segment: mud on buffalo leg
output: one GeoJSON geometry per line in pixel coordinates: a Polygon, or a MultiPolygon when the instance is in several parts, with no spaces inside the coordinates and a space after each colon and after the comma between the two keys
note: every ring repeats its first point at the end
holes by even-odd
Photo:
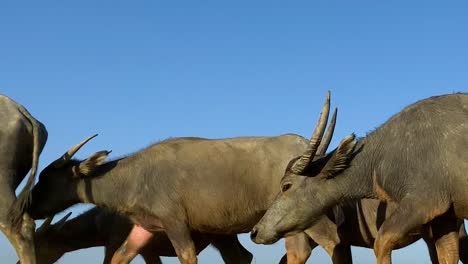
{"type": "Polygon", "coordinates": [[[185,223],[181,222],[172,222],[170,223],[163,223],[163,225],[166,229],[165,230],[176,252],[178,257],[181,264],[197,264],[197,257],[195,248],[194,243],[191,237],[189,228],[185,223]]]}
{"type": "Polygon", "coordinates": [[[138,255],[139,250],[145,246],[153,236],[153,234],[142,227],[138,225],[134,225],[130,233],[125,241],[115,253],[111,260],[111,264],[127,264],[138,255]]]}
{"type": "MultiPolygon", "coordinates": [[[[105,257],[103,263],[104,264],[110,264],[113,256],[118,249],[118,247],[110,246],[106,246],[105,249],[105,257]]],[[[143,258],[145,263],[148,264],[162,264],[162,262],[159,256],[155,255],[149,255],[141,254],[142,258],[143,258]]]]}
{"type": "Polygon", "coordinates": [[[400,241],[404,241],[406,236],[410,231],[418,229],[438,216],[446,212],[449,208],[449,203],[442,202],[435,197],[417,197],[407,196],[400,201],[399,205],[388,219],[386,219],[380,228],[374,244],[374,250],[378,264],[391,264],[391,253],[393,249],[399,245],[400,241]],[[429,204],[431,208],[427,208],[429,204]]]}
{"type": "Polygon", "coordinates": [[[302,264],[306,262],[310,255],[312,251],[318,244],[311,240],[307,234],[303,233],[301,233],[291,236],[285,237],[285,241],[286,253],[282,258],[278,264],[302,264]]]}
{"type": "MultiPolygon", "coordinates": [[[[5,235],[15,249],[21,263],[28,264],[36,264],[36,259],[34,243],[34,238],[35,224],[32,218],[26,213],[23,215],[19,231],[15,228],[9,220],[8,213],[8,209],[16,198],[13,190],[6,190],[1,190],[2,197],[0,200],[0,229],[5,235]]],[[[2,179],[7,179],[0,172],[0,186],[8,186],[7,184],[3,184],[2,179]]]]}
{"type": "Polygon", "coordinates": [[[223,259],[226,264],[250,264],[254,256],[246,249],[243,246],[239,241],[237,235],[220,235],[213,238],[211,242],[214,247],[219,251],[223,259]]]}
{"type": "Polygon", "coordinates": [[[462,249],[458,241],[462,239],[462,234],[459,239],[459,231],[464,230],[464,226],[461,226],[461,221],[455,218],[451,218],[446,214],[445,214],[436,218],[429,223],[421,230],[421,234],[429,250],[431,262],[435,264],[442,263],[458,263],[458,248],[462,249]]]}
{"type": "Polygon", "coordinates": [[[448,264],[454,264],[458,263],[459,257],[459,252],[458,254],[459,246],[459,231],[457,223],[458,222],[457,218],[452,215],[445,214],[434,219],[431,223],[432,232],[434,237],[439,263],[448,264]]]}
{"type": "Polygon", "coordinates": [[[34,221],[26,214],[24,214],[22,219],[21,228],[19,232],[12,227],[9,223],[9,221],[0,220],[0,229],[5,235],[11,243],[15,249],[19,258],[19,263],[30,264],[36,264],[36,259],[33,236],[35,227],[34,221]]]}

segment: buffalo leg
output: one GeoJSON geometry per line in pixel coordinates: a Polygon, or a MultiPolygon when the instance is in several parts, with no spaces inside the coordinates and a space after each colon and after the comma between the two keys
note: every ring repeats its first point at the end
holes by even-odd
{"type": "Polygon", "coordinates": [[[303,233],[301,233],[291,236],[285,237],[285,241],[286,253],[282,258],[279,263],[282,264],[302,264],[306,262],[310,255],[312,251],[317,245],[315,242],[311,241],[307,234],[303,233]]]}
{"type": "Polygon", "coordinates": [[[15,230],[11,225],[7,224],[3,225],[3,223],[0,224],[1,230],[6,236],[15,249],[19,258],[19,262],[25,264],[35,264],[36,260],[34,244],[33,238],[34,230],[35,225],[33,220],[26,214],[24,214],[21,225],[21,230],[15,230]]]}
{"type": "Polygon", "coordinates": [[[435,244],[435,241],[433,236],[432,231],[430,228],[430,225],[426,225],[428,226],[423,227],[421,231],[421,235],[426,244],[426,245],[428,249],[431,261],[432,264],[439,264],[438,260],[437,251],[435,244]]]}
{"type": "Polygon", "coordinates": [[[445,214],[434,219],[431,223],[432,232],[434,237],[439,263],[450,264],[450,263],[454,264],[458,263],[459,257],[458,251],[459,249],[458,225],[457,224],[458,221],[455,217],[445,214]]]}
{"type": "Polygon", "coordinates": [[[223,259],[226,264],[250,264],[254,256],[246,249],[243,246],[238,239],[237,235],[218,235],[213,238],[211,242],[214,247],[219,251],[223,259]]]}
{"type": "Polygon", "coordinates": [[[162,264],[161,258],[158,256],[150,256],[152,257],[143,255],[142,256],[146,264],[162,264]]]}
{"type": "Polygon", "coordinates": [[[176,252],[178,257],[181,264],[197,264],[197,257],[195,248],[194,243],[191,237],[189,228],[183,223],[177,223],[171,222],[173,223],[165,224],[164,222],[164,227],[166,227],[166,233],[172,244],[176,252]]]}
{"type": "Polygon", "coordinates": [[[374,244],[374,250],[378,264],[391,264],[391,253],[394,248],[398,247],[409,233],[410,231],[418,229],[438,216],[446,212],[449,208],[449,204],[442,204],[435,202],[438,200],[431,199],[429,198],[425,200],[420,197],[418,198],[406,197],[401,200],[399,205],[388,219],[385,220],[380,228],[374,244]],[[422,209],[427,207],[427,204],[433,205],[430,211],[425,211],[422,209]]]}
{"type": "MultiPolygon", "coordinates": [[[[110,264],[113,256],[114,254],[118,249],[117,247],[110,246],[106,246],[105,249],[105,257],[103,263],[104,264],[110,264]]],[[[141,254],[146,264],[162,264],[162,262],[159,256],[153,255],[149,255],[141,254]]]]}
{"type": "Polygon", "coordinates": [[[142,227],[138,225],[134,225],[130,233],[125,241],[115,253],[111,260],[111,264],[127,264],[138,255],[140,249],[145,246],[148,242],[153,236],[153,234],[142,227]]]}
{"type": "Polygon", "coordinates": [[[462,263],[468,264],[468,237],[465,228],[464,220],[458,220],[459,232],[459,256],[462,263]]]}
{"type": "MultiPolygon", "coordinates": [[[[13,246],[19,258],[20,263],[27,264],[35,264],[36,260],[34,242],[34,238],[35,224],[32,218],[26,213],[23,215],[19,230],[12,225],[8,218],[7,214],[7,210],[11,205],[16,198],[13,191],[9,190],[1,190],[2,196],[0,203],[0,230],[2,231],[13,246]]],[[[8,185],[1,182],[3,175],[0,174],[0,185],[6,186],[8,185]]]]}
{"type": "Polygon", "coordinates": [[[104,255],[105,255],[104,259],[103,264],[110,264],[113,256],[118,249],[119,248],[109,246],[105,246],[105,250],[104,255]]]}
{"type": "Polygon", "coordinates": [[[352,258],[350,245],[343,242],[338,230],[338,226],[326,216],[323,216],[310,228],[304,231],[316,243],[325,249],[325,250],[331,257],[334,264],[352,263],[352,258]]]}

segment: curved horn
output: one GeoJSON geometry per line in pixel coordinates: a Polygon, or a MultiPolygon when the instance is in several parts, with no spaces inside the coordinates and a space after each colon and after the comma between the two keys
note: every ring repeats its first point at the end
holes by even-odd
{"type": "Polygon", "coordinates": [[[55,168],[59,168],[63,166],[66,162],[70,160],[73,155],[85,144],[98,135],[99,134],[95,134],[93,135],[88,137],[79,143],[74,146],[55,161],[54,160],[53,164],[55,168]]]}
{"type": "Polygon", "coordinates": [[[53,215],[50,217],[46,218],[42,225],[37,229],[36,233],[43,232],[47,231],[50,227],[52,221],[54,217],[54,215],[53,215]]]}
{"type": "Polygon", "coordinates": [[[70,212],[68,213],[58,221],[53,225],[58,229],[61,229],[66,222],[69,217],[71,216],[72,212],[70,212]]]}
{"type": "Polygon", "coordinates": [[[334,131],[336,123],[337,109],[336,107],[333,113],[332,118],[324,135],[322,141],[319,146],[317,151],[317,155],[321,156],[325,155],[326,152],[333,136],[334,131]]]}
{"type": "Polygon", "coordinates": [[[309,142],[309,146],[304,153],[294,164],[291,168],[291,171],[296,174],[301,174],[313,158],[314,157],[318,147],[319,146],[325,130],[327,124],[330,107],[330,91],[328,91],[326,97],[324,105],[322,109],[318,123],[313,133],[309,142]]]}

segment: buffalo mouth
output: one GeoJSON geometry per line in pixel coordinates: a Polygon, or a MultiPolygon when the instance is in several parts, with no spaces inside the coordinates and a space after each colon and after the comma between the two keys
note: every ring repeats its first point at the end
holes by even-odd
{"type": "Polygon", "coordinates": [[[281,236],[276,233],[272,233],[268,234],[263,230],[259,228],[256,228],[254,227],[251,232],[250,237],[253,242],[257,244],[263,244],[267,245],[272,244],[276,242],[283,237],[281,236]]]}

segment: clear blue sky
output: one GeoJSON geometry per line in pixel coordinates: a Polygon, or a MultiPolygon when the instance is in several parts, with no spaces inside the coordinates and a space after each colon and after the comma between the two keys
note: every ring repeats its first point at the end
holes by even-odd
{"type": "MultiPolygon", "coordinates": [[[[428,96],[468,90],[468,1],[458,1],[278,1],[82,1],[1,1],[0,6],[0,91],[24,105],[48,127],[49,139],[40,160],[42,168],[73,144],[94,132],[101,135],[77,154],[82,158],[99,149],[113,149],[112,158],[137,150],[157,140],[177,136],[197,136],[213,138],[252,135],[276,135],[289,132],[309,136],[316,121],[326,90],[332,90],[332,103],[340,109],[333,147],[343,137],[352,132],[362,136],[379,125],[406,105],[428,96]]],[[[243,234],[241,242],[255,254],[256,263],[273,263],[284,253],[282,242],[272,246],[256,246],[243,234]]],[[[396,263],[420,262],[423,257],[428,263],[428,255],[423,243],[419,242],[412,246],[393,253],[396,263]]],[[[75,252],[63,258],[62,263],[96,263],[102,260],[102,248],[75,252]]],[[[16,256],[4,237],[0,235],[0,262],[14,263],[16,256]]],[[[375,263],[373,252],[367,249],[353,249],[355,263],[375,263]]],[[[216,263],[220,259],[212,249],[200,255],[200,263],[216,263]]],[[[332,263],[322,250],[315,250],[309,263],[332,263]]],[[[82,205],[71,210],[76,213],[85,210],[82,205]]],[[[168,263],[178,263],[173,257],[168,263]]]]}

